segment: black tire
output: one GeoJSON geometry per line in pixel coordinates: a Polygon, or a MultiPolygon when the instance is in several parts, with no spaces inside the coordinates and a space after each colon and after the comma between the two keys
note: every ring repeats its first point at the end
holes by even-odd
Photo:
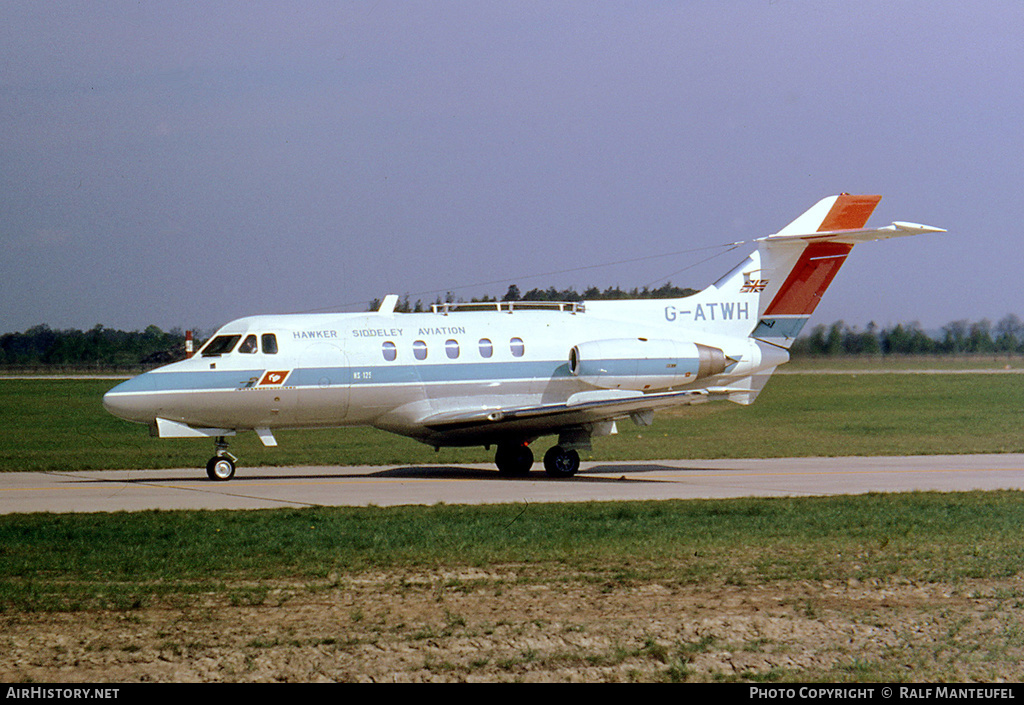
{"type": "Polygon", "coordinates": [[[520,444],[513,445],[502,445],[498,447],[495,458],[495,462],[501,474],[510,477],[520,477],[525,476],[529,473],[534,461],[533,451],[527,446],[520,444]]]}
{"type": "Polygon", "coordinates": [[[218,481],[226,481],[232,479],[235,473],[236,468],[235,464],[230,458],[222,456],[215,456],[209,460],[206,467],[208,476],[211,480],[218,481]]]}
{"type": "Polygon", "coordinates": [[[566,450],[561,447],[556,445],[549,449],[544,456],[544,465],[546,473],[551,477],[562,478],[572,477],[578,472],[580,464],[580,458],[578,452],[574,449],[566,450]]]}

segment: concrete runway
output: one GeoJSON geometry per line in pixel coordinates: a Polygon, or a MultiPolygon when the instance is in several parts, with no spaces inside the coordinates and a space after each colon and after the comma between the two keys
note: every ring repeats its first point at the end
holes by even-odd
{"type": "Polygon", "coordinates": [[[105,512],[156,509],[254,509],[279,507],[520,503],[827,495],[934,490],[944,492],[1024,488],[1024,454],[985,455],[610,462],[583,463],[580,474],[566,481],[547,478],[537,463],[529,478],[503,479],[491,465],[357,466],[253,468],[241,467],[232,482],[208,481],[203,469],[25,473],[0,473],[0,514],[23,512],[105,512]]]}

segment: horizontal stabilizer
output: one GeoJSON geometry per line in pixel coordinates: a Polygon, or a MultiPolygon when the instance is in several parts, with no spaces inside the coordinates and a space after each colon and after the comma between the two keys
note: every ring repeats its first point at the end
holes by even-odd
{"type": "Polygon", "coordinates": [[[780,243],[790,241],[800,241],[811,242],[824,240],[828,241],[851,244],[928,233],[946,232],[945,229],[919,224],[897,221],[888,226],[880,228],[825,231],[801,234],[778,234],[758,239],[757,242],[780,243]]]}

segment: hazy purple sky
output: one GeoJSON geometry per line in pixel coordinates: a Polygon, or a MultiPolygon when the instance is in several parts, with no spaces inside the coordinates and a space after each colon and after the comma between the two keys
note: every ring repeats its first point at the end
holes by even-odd
{"type": "Polygon", "coordinates": [[[688,269],[711,250],[535,278],[531,275],[752,239],[780,229],[820,198],[841,191],[884,195],[871,222],[914,221],[948,228],[950,233],[858,246],[811,323],[919,322],[930,329],[960,318],[1024,316],[1021,221],[1024,204],[1024,2],[759,1],[753,2],[201,2],[34,2],[3,3],[0,42],[0,333],[44,323],[56,328],[214,327],[245,314],[365,308],[367,301],[393,291],[429,301],[449,290],[460,296],[504,293],[510,279],[522,288],[661,285],[705,286],[744,257],[740,250],[688,269]]]}

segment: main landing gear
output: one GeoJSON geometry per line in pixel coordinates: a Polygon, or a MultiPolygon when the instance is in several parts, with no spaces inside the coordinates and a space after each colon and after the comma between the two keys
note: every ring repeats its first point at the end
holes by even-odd
{"type": "Polygon", "coordinates": [[[216,454],[208,462],[206,468],[208,476],[211,480],[220,481],[226,481],[231,479],[235,474],[237,458],[227,451],[228,444],[223,436],[216,438],[215,444],[216,454]]]}
{"type": "MultiPolygon", "coordinates": [[[[501,474],[508,477],[523,477],[529,473],[534,461],[533,453],[526,443],[499,445],[495,457],[495,462],[501,474]]],[[[568,478],[576,474],[580,465],[580,458],[577,451],[556,445],[549,449],[544,456],[544,465],[545,471],[549,476],[559,478],[568,478]]]]}
{"type": "Polygon", "coordinates": [[[580,466],[580,458],[578,452],[574,449],[566,449],[557,445],[550,448],[546,453],[544,457],[544,465],[546,473],[551,477],[562,478],[571,477],[576,474],[580,466]]]}
{"type": "Polygon", "coordinates": [[[529,473],[534,461],[533,452],[525,442],[513,444],[502,444],[497,447],[495,462],[501,474],[510,477],[520,477],[525,476],[529,473]]]}

